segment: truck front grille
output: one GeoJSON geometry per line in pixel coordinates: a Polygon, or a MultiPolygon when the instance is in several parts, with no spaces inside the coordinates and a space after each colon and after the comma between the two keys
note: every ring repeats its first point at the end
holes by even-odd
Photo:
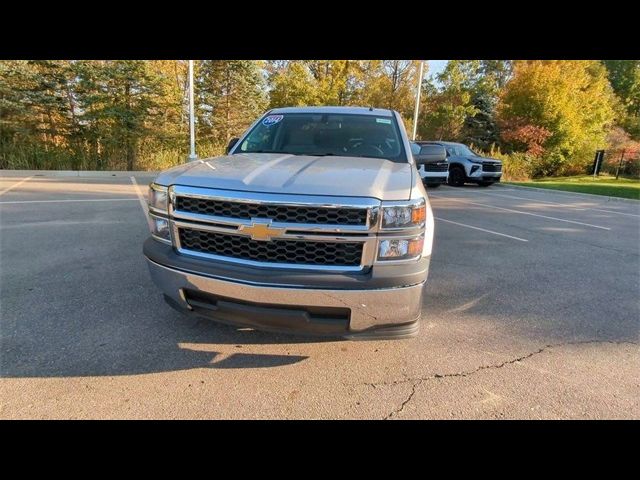
{"type": "Polygon", "coordinates": [[[425,171],[428,172],[447,172],[448,170],[448,163],[444,162],[445,163],[437,163],[425,164],[425,171]]]}
{"type": "Polygon", "coordinates": [[[486,163],[482,165],[482,171],[487,172],[501,172],[502,170],[502,165],[500,164],[486,164],[486,163]]]}
{"type": "Polygon", "coordinates": [[[270,241],[262,241],[254,240],[247,236],[233,235],[187,228],[178,228],[181,248],[190,251],[252,261],[294,265],[359,266],[361,262],[363,249],[363,242],[329,242],[274,239],[270,241]]]}
{"type": "Polygon", "coordinates": [[[183,212],[197,214],[249,220],[253,218],[259,218],[270,219],[275,222],[333,225],[367,225],[367,209],[361,208],[328,208],[312,206],[296,206],[263,204],[225,201],[217,199],[211,199],[177,196],[175,200],[176,204],[175,209],[183,212]]]}

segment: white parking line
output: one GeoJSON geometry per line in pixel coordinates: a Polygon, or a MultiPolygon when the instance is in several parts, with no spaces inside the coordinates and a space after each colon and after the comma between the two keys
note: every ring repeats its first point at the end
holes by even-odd
{"type": "Polygon", "coordinates": [[[528,240],[521,238],[489,230],[474,226],[460,223],[452,221],[437,217],[433,217],[437,220],[456,225],[477,230],[496,235],[505,237],[524,242],[528,242],[528,240]]]}
{"type": "Polygon", "coordinates": [[[581,210],[587,210],[583,207],[576,207],[572,205],[565,204],[544,200],[529,198],[512,195],[507,195],[499,194],[491,192],[473,192],[478,193],[486,195],[495,196],[505,198],[517,199],[549,204],[558,206],[575,208],[581,210]]]}
{"type": "Polygon", "coordinates": [[[446,197],[432,195],[432,197],[439,198],[451,201],[468,204],[475,205],[498,210],[525,215],[548,219],[563,222],[580,225],[586,226],[590,227],[609,231],[611,228],[570,220],[554,217],[516,210],[484,204],[462,200],[446,197]]]}
{"type": "Polygon", "coordinates": [[[18,201],[14,201],[0,202],[0,205],[7,204],[19,204],[42,203],[54,203],[77,202],[100,202],[123,201],[138,201],[138,198],[109,198],[107,199],[71,199],[49,200],[36,200],[18,201]]]}
{"type": "Polygon", "coordinates": [[[139,185],[136,180],[134,176],[130,177],[132,183],[134,187],[144,214],[148,224],[150,230],[153,230],[153,225],[150,218],[148,214],[148,210],[147,203],[141,190],[139,185]]]}
{"type": "Polygon", "coordinates": [[[26,178],[25,178],[22,180],[1,191],[0,190],[0,195],[2,195],[6,193],[25,182],[33,178],[33,176],[31,176],[26,178]]]}
{"type": "Polygon", "coordinates": [[[640,215],[636,214],[632,214],[628,213],[615,211],[611,210],[598,209],[594,208],[587,208],[594,211],[609,213],[613,213],[621,215],[629,216],[638,217],[640,218],[640,215]]]}
{"type": "Polygon", "coordinates": [[[148,208],[143,194],[138,183],[137,182],[134,176],[131,176],[130,178],[143,211],[146,217],[148,214],[148,208]]]}
{"type": "Polygon", "coordinates": [[[499,194],[491,192],[473,192],[477,193],[494,196],[508,198],[526,200],[534,202],[544,203],[558,206],[563,207],[572,208],[578,210],[589,210],[607,213],[612,213],[620,215],[631,216],[636,217],[640,217],[640,215],[610,210],[601,209],[590,207],[580,207],[573,205],[569,204],[550,201],[517,196],[511,195],[507,195],[499,194]]]}

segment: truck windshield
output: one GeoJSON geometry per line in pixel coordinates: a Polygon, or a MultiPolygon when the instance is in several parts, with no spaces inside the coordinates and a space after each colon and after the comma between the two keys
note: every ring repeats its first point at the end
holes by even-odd
{"type": "Polygon", "coordinates": [[[287,153],[297,155],[365,157],[382,158],[399,162],[408,162],[399,130],[394,117],[388,116],[349,114],[301,113],[268,114],[253,128],[233,153],[287,153]]]}
{"type": "Polygon", "coordinates": [[[446,148],[450,155],[457,156],[473,156],[477,157],[481,156],[472,150],[464,144],[450,144],[446,146],[446,148]]]}

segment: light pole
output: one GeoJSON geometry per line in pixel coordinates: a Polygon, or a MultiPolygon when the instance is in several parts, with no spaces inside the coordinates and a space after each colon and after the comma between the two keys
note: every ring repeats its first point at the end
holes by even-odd
{"type": "Polygon", "coordinates": [[[424,61],[420,61],[420,66],[418,79],[417,86],[416,98],[414,116],[413,131],[412,138],[415,142],[417,130],[418,117],[420,100],[421,92],[421,86],[423,77],[424,61]]]}
{"type": "Polygon", "coordinates": [[[194,100],[194,91],[193,68],[193,60],[188,60],[189,80],[189,113],[190,135],[190,153],[188,157],[188,161],[193,161],[198,158],[195,151],[195,123],[194,100]]]}

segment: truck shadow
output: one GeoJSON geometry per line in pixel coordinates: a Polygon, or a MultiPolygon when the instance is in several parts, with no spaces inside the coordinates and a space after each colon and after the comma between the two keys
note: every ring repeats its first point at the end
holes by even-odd
{"type": "MultiPolygon", "coordinates": [[[[0,376],[6,378],[107,376],[130,375],[177,371],[200,368],[215,369],[264,368],[281,367],[298,363],[309,357],[302,355],[290,354],[286,346],[328,340],[279,335],[222,325],[207,319],[187,317],[170,309],[160,298],[155,298],[156,303],[144,317],[137,312],[127,317],[111,315],[102,320],[111,324],[109,335],[104,324],[94,329],[86,328],[71,333],[62,328],[58,331],[40,332],[42,336],[35,338],[27,332],[27,322],[32,326],[37,321],[22,318],[20,324],[24,326],[2,340],[0,376]],[[280,345],[286,348],[277,348],[278,353],[251,353],[242,350],[253,345],[280,345]]],[[[77,325],[74,318],[59,319],[63,322],[68,321],[77,325]]]]}
{"type": "MultiPolygon", "coordinates": [[[[295,344],[328,341],[324,339],[280,335],[221,325],[209,320],[184,316],[168,307],[151,281],[140,247],[149,234],[139,202],[133,200],[128,202],[72,203],[63,211],[52,208],[18,206],[3,211],[2,264],[0,271],[0,378],[40,378],[131,375],[178,371],[201,368],[211,369],[264,368],[284,367],[304,361],[308,357],[294,352],[295,344]],[[60,223],[69,221],[71,216],[72,226],[60,223]]],[[[109,189],[92,197],[115,198],[121,193],[109,189]]],[[[128,187],[131,181],[125,177],[117,182],[128,187]]],[[[104,181],[105,186],[114,188],[112,182],[104,181]]],[[[72,191],[65,198],[75,198],[72,191]]]]}

